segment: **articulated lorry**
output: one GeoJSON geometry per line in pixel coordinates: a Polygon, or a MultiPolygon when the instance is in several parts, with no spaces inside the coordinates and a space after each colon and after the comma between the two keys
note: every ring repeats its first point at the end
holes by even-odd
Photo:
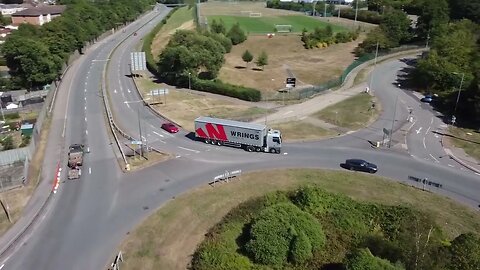
{"type": "Polygon", "coordinates": [[[261,152],[280,153],[282,140],[281,132],[277,130],[271,130],[265,125],[253,123],[248,123],[237,121],[207,117],[198,117],[195,121],[195,134],[196,138],[212,144],[225,145],[242,148],[250,152],[261,152]]]}
{"type": "Polygon", "coordinates": [[[80,178],[81,174],[81,167],[83,164],[84,145],[80,144],[74,144],[69,147],[68,160],[68,179],[76,179],[80,178]]]}

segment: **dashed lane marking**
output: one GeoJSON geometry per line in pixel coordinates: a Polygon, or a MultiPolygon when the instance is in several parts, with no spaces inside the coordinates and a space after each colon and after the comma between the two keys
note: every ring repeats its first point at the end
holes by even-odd
{"type": "Polygon", "coordinates": [[[438,164],[440,162],[431,154],[429,154],[431,158],[432,157],[438,164]]]}
{"type": "Polygon", "coordinates": [[[88,130],[84,131],[86,132],[86,135],[88,135],[88,130]]]}
{"type": "Polygon", "coordinates": [[[454,167],[454,166],[450,164],[446,164],[450,167],[454,167]]]}
{"type": "Polygon", "coordinates": [[[423,137],[423,138],[423,145],[426,150],[425,137],[423,137]]]}
{"type": "Polygon", "coordinates": [[[200,151],[196,150],[183,147],[179,146],[178,147],[178,148],[188,151],[195,152],[196,153],[200,153],[200,151]]]}
{"type": "MultiPolygon", "coordinates": [[[[129,103],[124,103],[126,104],[129,109],[130,107],[129,103]]],[[[123,93],[122,92],[122,94],[123,94],[123,93]]]]}
{"type": "Polygon", "coordinates": [[[128,93],[131,93],[131,90],[129,89],[127,89],[128,93]]]}
{"type": "Polygon", "coordinates": [[[117,89],[114,89],[114,93],[117,94],[117,89]]]}
{"type": "Polygon", "coordinates": [[[155,131],[152,131],[153,133],[163,138],[165,136],[155,131]]]}

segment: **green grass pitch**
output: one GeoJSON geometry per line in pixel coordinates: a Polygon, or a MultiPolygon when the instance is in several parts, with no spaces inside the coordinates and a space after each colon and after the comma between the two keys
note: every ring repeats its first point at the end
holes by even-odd
{"type": "Polygon", "coordinates": [[[215,16],[207,16],[208,22],[210,25],[214,19],[218,22],[221,18],[225,24],[227,31],[234,24],[238,22],[243,30],[249,33],[273,33],[276,25],[292,25],[292,32],[299,33],[305,28],[308,31],[313,31],[317,27],[323,28],[330,24],[334,32],[348,31],[346,28],[324,22],[305,16],[298,16],[294,15],[271,17],[256,17],[234,16],[217,15],[215,16]]]}

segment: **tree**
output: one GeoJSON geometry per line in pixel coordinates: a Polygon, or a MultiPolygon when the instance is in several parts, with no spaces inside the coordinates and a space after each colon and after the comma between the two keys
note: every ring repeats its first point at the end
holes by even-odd
{"type": "Polygon", "coordinates": [[[310,241],[306,235],[302,232],[300,232],[293,240],[293,241],[290,253],[290,261],[296,264],[300,264],[303,263],[309,259],[313,257],[312,251],[312,247],[310,241]]]}
{"type": "Polygon", "coordinates": [[[247,37],[245,33],[240,27],[239,23],[237,23],[233,25],[227,34],[227,38],[228,36],[231,40],[233,45],[235,45],[239,44],[243,42],[247,39],[247,37]]]}
{"type": "Polygon", "coordinates": [[[401,270],[405,268],[399,266],[395,266],[387,260],[386,260],[373,256],[371,252],[367,249],[358,249],[353,252],[346,257],[345,265],[348,270],[368,270],[372,269],[379,270],[401,270]]]}
{"type": "Polygon", "coordinates": [[[256,65],[262,68],[263,71],[265,65],[268,65],[268,56],[265,51],[262,51],[260,55],[258,57],[255,63],[256,63],[256,65]]]}
{"type": "Polygon", "coordinates": [[[450,18],[457,20],[466,18],[480,25],[480,0],[449,0],[450,12],[450,18]]]}
{"type": "Polygon", "coordinates": [[[407,14],[402,11],[393,9],[385,14],[380,27],[384,32],[389,39],[391,46],[395,47],[396,46],[403,42],[410,40],[411,36],[410,32],[409,32],[411,21],[407,16],[407,14]]]}
{"type": "Polygon", "coordinates": [[[247,63],[246,64],[246,65],[248,69],[248,63],[249,63],[253,60],[253,56],[247,49],[242,55],[242,60],[247,63]]]}
{"type": "Polygon", "coordinates": [[[220,21],[218,23],[214,18],[210,26],[211,31],[218,34],[226,34],[226,28],[224,23],[222,19],[218,20],[220,21]]]}
{"type": "Polygon", "coordinates": [[[367,34],[367,38],[355,49],[356,54],[358,55],[362,55],[362,54],[375,52],[377,44],[378,42],[379,46],[379,50],[383,50],[388,49],[392,47],[392,44],[390,40],[387,36],[385,32],[380,28],[376,28],[372,30],[367,34]]]}
{"type": "Polygon", "coordinates": [[[472,233],[467,233],[460,235],[453,240],[450,247],[448,248],[449,252],[449,262],[447,268],[451,270],[457,269],[468,270],[478,270],[480,265],[480,238],[476,235],[472,233]]]}
{"type": "Polygon", "coordinates": [[[417,33],[419,37],[425,39],[429,36],[435,36],[436,32],[441,25],[445,25],[449,20],[449,9],[448,5],[447,0],[423,0],[420,2],[419,9],[421,10],[421,14],[417,21],[417,33]]]}

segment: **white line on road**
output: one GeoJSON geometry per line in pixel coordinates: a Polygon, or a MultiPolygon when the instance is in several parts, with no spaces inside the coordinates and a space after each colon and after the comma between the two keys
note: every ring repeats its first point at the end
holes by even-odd
{"type": "Polygon", "coordinates": [[[429,154],[438,164],[439,162],[432,154],[429,154]]]}
{"type": "Polygon", "coordinates": [[[166,144],[166,142],[162,140],[157,140],[160,142],[166,144]]]}
{"type": "Polygon", "coordinates": [[[84,90],[85,94],[87,91],[86,87],[84,90]]]}
{"type": "Polygon", "coordinates": [[[92,172],[92,170],[90,166],[89,168],[89,174],[93,173],[92,172]]]}
{"type": "Polygon", "coordinates": [[[428,127],[427,132],[426,130],[425,135],[427,135],[431,127],[428,127]]]}
{"type": "Polygon", "coordinates": [[[450,164],[446,164],[450,167],[454,167],[454,166],[450,164]]]}
{"type": "MultiPolygon", "coordinates": [[[[130,107],[129,103],[124,103],[126,104],[129,109],[130,107]]],[[[123,94],[123,93],[122,92],[122,94],[123,94]]]]}
{"type": "Polygon", "coordinates": [[[289,115],[287,114],[293,113],[293,111],[289,111],[283,114],[284,115],[289,115]]]}
{"type": "Polygon", "coordinates": [[[117,92],[117,90],[115,88],[114,91],[115,95],[117,92]]]}
{"type": "Polygon", "coordinates": [[[200,151],[187,148],[186,148],[179,146],[178,147],[178,148],[188,151],[195,152],[196,153],[200,153],[200,151]]]}
{"type": "Polygon", "coordinates": [[[426,150],[425,137],[423,137],[423,138],[423,145],[426,150]]]}
{"type": "Polygon", "coordinates": [[[430,126],[433,122],[434,118],[432,116],[430,126]]]}
{"type": "Polygon", "coordinates": [[[84,131],[86,132],[86,135],[88,135],[88,130],[84,131]]]}
{"type": "Polygon", "coordinates": [[[141,136],[143,140],[145,140],[147,139],[143,136],[141,136]]]}
{"type": "Polygon", "coordinates": [[[85,106],[84,109],[87,110],[87,106],[85,106]]]}
{"type": "Polygon", "coordinates": [[[163,137],[165,136],[155,131],[152,131],[153,133],[161,137],[163,137]]]}
{"type": "Polygon", "coordinates": [[[87,99],[85,96],[84,98],[85,102],[87,99]]]}
{"type": "Polygon", "coordinates": [[[0,267],[0,270],[3,269],[3,268],[5,265],[6,264],[2,264],[0,267]]]}
{"type": "Polygon", "coordinates": [[[416,133],[419,134],[422,129],[422,127],[420,127],[417,131],[416,129],[416,133]]]}
{"type": "Polygon", "coordinates": [[[127,89],[128,93],[131,93],[131,90],[129,89],[127,89]]]}
{"type": "Polygon", "coordinates": [[[85,117],[85,122],[87,122],[87,117],[85,117]]]}

